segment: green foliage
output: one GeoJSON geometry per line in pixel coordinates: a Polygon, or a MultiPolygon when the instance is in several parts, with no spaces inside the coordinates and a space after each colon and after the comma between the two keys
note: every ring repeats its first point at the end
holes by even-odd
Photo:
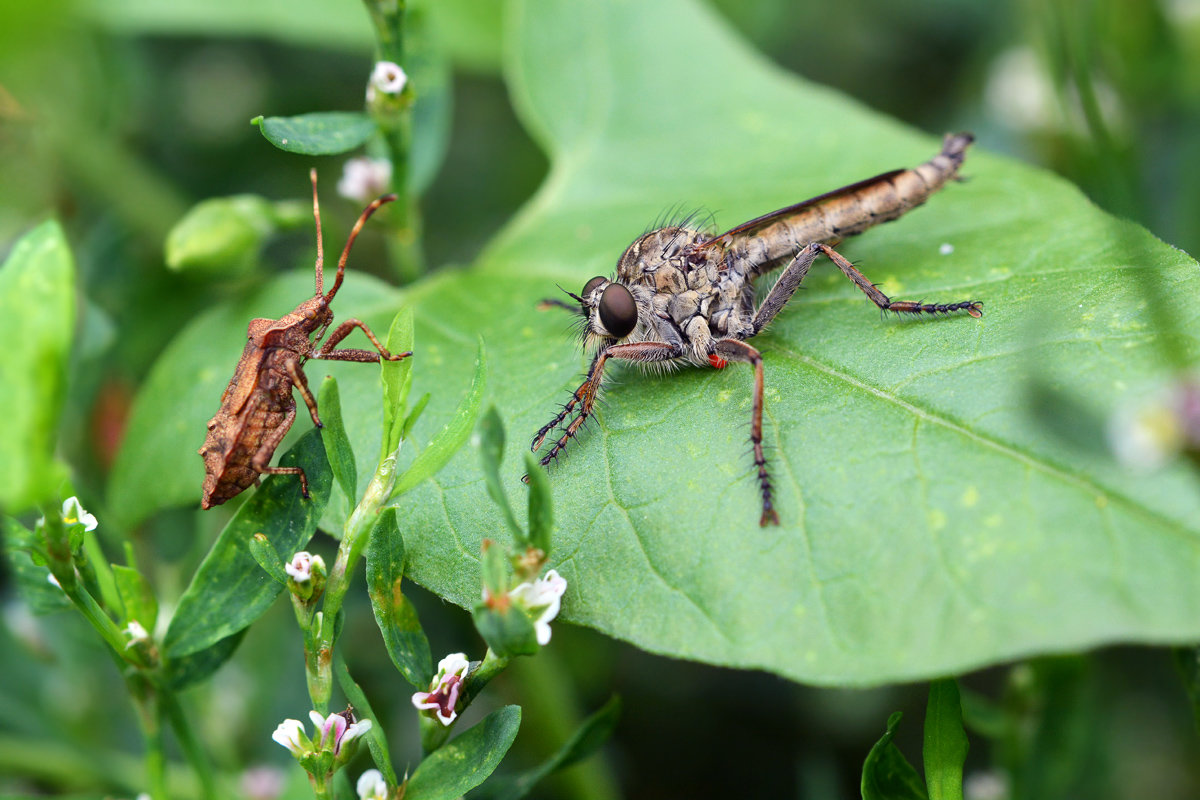
{"type": "Polygon", "coordinates": [[[352,507],[357,496],[357,471],[352,446],[347,436],[343,422],[339,393],[336,380],[332,376],[328,376],[322,381],[318,397],[318,407],[323,427],[322,438],[332,474],[347,503],[352,507]]]}
{"type": "Polygon", "coordinates": [[[6,431],[0,439],[0,507],[15,513],[53,497],[66,474],[54,454],[61,411],[65,400],[67,368],[75,322],[74,263],[60,226],[55,221],[46,221],[19,239],[0,268],[0,332],[6,345],[0,352],[0,417],[6,431]]]}
{"type": "Polygon", "coordinates": [[[381,514],[371,533],[366,552],[366,569],[367,583],[375,619],[392,662],[409,683],[418,690],[427,690],[433,671],[429,642],[420,624],[415,610],[401,590],[405,564],[404,541],[397,524],[395,508],[387,508],[381,514]]]}
{"type": "MultiPolygon", "coordinates": [[[[380,360],[383,388],[383,423],[384,439],[381,451],[381,459],[394,452],[402,440],[407,417],[407,400],[411,382],[412,360],[408,358],[398,361],[380,360]]],[[[413,346],[413,317],[411,307],[406,306],[397,313],[392,321],[386,341],[386,349],[392,353],[412,352],[413,346]]]]}
{"type": "Polygon", "coordinates": [[[930,686],[925,720],[923,753],[925,776],[930,800],[963,800],[963,767],[968,751],[968,742],[963,727],[962,713],[956,681],[952,678],[933,681],[930,686]]]}
{"type": "Polygon", "coordinates": [[[308,478],[310,498],[303,499],[296,475],[273,475],[266,478],[259,489],[240,507],[206,557],[179,602],[164,641],[166,658],[172,659],[197,653],[219,644],[228,637],[244,629],[266,611],[283,587],[262,569],[249,550],[248,542],[255,533],[262,532],[277,550],[288,555],[304,548],[315,530],[329,497],[332,478],[319,433],[311,430],[280,461],[281,465],[298,465],[304,469],[308,478]]]}
{"type": "Polygon", "coordinates": [[[367,743],[372,755],[372,759],[390,785],[397,785],[397,779],[390,757],[385,730],[379,723],[378,718],[372,709],[361,687],[353,680],[342,657],[338,655],[334,662],[334,670],[339,684],[356,713],[357,719],[372,719],[373,725],[367,736],[367,743]]]}
{"type": "Polygon", "coordinates": [[[375,122],[363,112],[314,112],[290,117],[257,117],[251,122],[257,125],[266,139],[282,150],[303,155],[334,155],[350,151],[364,144],[376,131],[375,122]]]}
{"type": "Polygon", "coordinates": [[[409,778],[404,797],[408,800],[453,800],[482,783],[495,769],[513,742],[520,724],[521,712],[520,707],[509,705],[490,713],[480,722],[425,758],[409,778]]]}
{"type": "Polygon", "coordinates": [[[270,235],[282,229],[292,228],[312,219],[311,209],[302,203],[273,203],[258,195],[243,194],[233,196],[206,199],[195,205],[174,226],[169,233],[165,245],[165,262],[171,270],[197,272],[205,275],[238,276],[248,273],[255,267],[260,249],[270,235]]]}
{"type": "Polygon", "coordinates": [[[928,800],[928,795],[920,776],[892,741],[902,717],[900,711],[889,716],[886,732],[869,752],[863,766],[861,790],[863,800],[928,800]]]}

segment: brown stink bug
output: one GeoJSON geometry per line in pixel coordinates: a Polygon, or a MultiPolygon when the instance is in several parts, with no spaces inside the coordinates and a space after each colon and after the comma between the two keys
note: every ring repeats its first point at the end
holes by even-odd
{"type": "Polygon", "coordinates": [[[207,438],[199,451],[206,469],[201,506],[204,510],[223,503],[259,481],[261,474],[297,474],[303,495],[308,498],[307,478],[301,467],[270,467],[270,459],[295,420],[296,404],[291,390],[298,389],[317,428],[322,427],[315,400],[309,389],[303,367],[308,359],[379,362],[381,356],[395,362],[412,353],[389,354],[366,324],[356,318],[343,321],[323,344],[319,344],[334,316],[329,306],[343,281],[345,266],[351,247],[366,221],[380,206],[397,198],[395,194],[378,198],[364,210],[351,231],[338,264],[335,281],[328,293],[323,293],[323,247],[315,168],[310,174],[313,188],[313,207],[317,237],[317,254],[315,266],[315,295],[279,320],[255,319],[248,324],[248,340],[234,374],[223,395],[220,408],[208,424],[207,438]],[[358,349],[332,349],[355,328],[361,328],[378,352],[358,349]]]}
{"type": "Polygon", "coordinates": [[[831,245],[883,222],[893,220],[921,204],[948,181],[955,178],[973,136],[965,133],[945,136],[941,152],[917,168],[891,171],[760,217],[718,235],[689,226],[689,220],[653,230],[636,239],[619,259],[615,276],[590,278],[573,302],[546,301],[582,315],[585,346],[596,349],[585,380],[554,418],[537,432],[530,447],[536,453],[553,431],[555,440],[540,462],[543,467],[554,461],[590,417],[601,388],[606,361],[621,358],[653,369],[684,363],[722,368],[731,360],[754,366],[751,437],[762,502],[761,525],[779,524],[762,444],[764,377],[761,353],[745,341],[762,332],[793,295],[818,255],[824,254],[883,311],[916,314],[942,314],[963,311],[976,318],[982,313],[978,300],[936,304],[890,300],[831,245]],[[782,266],[783,270],[761,303],[756,303],[754,281],[782,266]]]}

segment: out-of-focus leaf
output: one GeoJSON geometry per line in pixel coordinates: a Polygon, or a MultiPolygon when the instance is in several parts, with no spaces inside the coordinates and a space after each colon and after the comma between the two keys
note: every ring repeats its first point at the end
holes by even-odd
{"type": "Polygon", "coordinates": [[[320,417],[323,425],[322,438],[332,473],[352,509],[355,504],[357,480],[357,474],[353,450],[343,423],[339,393],[336,381],[332,376],[327,376],[322,382],[319,393],[318,406],[320,417]]]}
{"type": "Polygon", "coordinates": [[[10,570],[16,588],[21,597],[36,614],[48,614],[68,609],[71,604],[64,592],[49,581],[50,571],[46,565],[35,563],[30,553],[36,546],[33,533],[13,517],[2,516],[0,520],[0,529],[3,533],[3,546],[1,550],[10,570]]]}
{"type": "Polygon", "coordinates": [[[364,692],[351,676],[343,658],[340,654],[335,655],[333,667],[338,683],[348,700],[355,710],[357,720],[370,719],[373,723],[366,740],[375,763],[391,786],[395,786],[398,782],[391,760],[385,731],[370,705],[364,692]]]}
{"type": "MultiPolygon", "coordinates": [[[[383,424],[384,438],[381,457],[385,457],[395,451],[400,440],[405,420],[407,399],[411,381],[412,357],[397,361],[381,360],[381,371],[383,387],[383,424]]],[[[386,341],[386,349],[392,353],[412,352],[414,344],[412,308],[407,306],[393,317],[386,341]]]]}
{"type": "Polygon", "coordinates": [[[314,532],[328,501],[332,478],[319,432],[310,430],[280,461],[282,466],[297,465],[304,469],[308,480],[310,498],[303,498],[297,475],[269,475],[232,518],[195,574],[191,583],[181,598],[166,635],[164,644],[167,658],[176,658],[200,651],[244,629],[265,612],[283,587],[263,570],[250,552],[248,542],[255,533],[262,532],[277,550],[289,555],[304,548],[314,532]]]}
{"type": "Polygon", "coordinates": [[[476,725],[426,757],[409,778],[404,796],[406,800],[454,800],[482,783],[495,769],[512,744],[520,724],[521,712],[519,706],[509,705],[490,713],[476,725]]]}
{"type": "Polygon", "coordinates": [[[158,610],[157,600],[148,582],[136,569],[114,563],[111,567],[114,582],[125,612],[125,620],[137,620],[146,630],[152,633],[156,626],[158,610]]]}
{"type": "Polygon", "coordinates": [[[862,800],[929,800],[924,784],[917,772],[892,741],[902,716],[899,711],[889,717],[886,732],[868,753],[863,766],[861,785],[862,800]]]}
{"type": "Polygon", "coordinates": [[[963,767],[968,751],[968,741],[963,727],[962,712],[957,685],[952,677],[931,682],[925,720],[923,756],[926,783],[930,800],[963,800],[963,767]]]}
{"type": "Polygon", "coordinates": [[[257,117],[251,121],[259,127],[264,137],[278,148],[289,152],[312,156],[340,154],[354,149],[364,144],[378,130],[375,122],[363,112],[316,112],[289,117],[257,117]]]}
{"type": "Polygon", "coordinates": [[[165,262],[174,271],[193,271],[208,275],[240,275],[251,271],[257,262],[259,251],[269,236],[282,228],[292,228],[306,220],[311,222],[311,208],[299,203],[274,203],[257,195],[244,194],[203,200],[189,210],[174,226],[168,234],[165,246],[165,262]]]}
{"type": "Polygon", "coordinates": [[[0,439],[0,507],[17,513],[54,496],[66,472],[54,457],[59,418],[65,397],[67,366],[74,330],[75,311],[74,262],[61,227],[53,220],[44,222],[19,239],[0,268],[0,336],[7,345],[0,352],[0,416],[5,430],[0,439]]]}

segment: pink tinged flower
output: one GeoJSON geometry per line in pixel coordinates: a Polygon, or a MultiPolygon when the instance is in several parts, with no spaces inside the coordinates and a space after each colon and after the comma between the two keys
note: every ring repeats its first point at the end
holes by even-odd
{"type": "Polygon", "coordinates": [[[420,710],[434,712],[438,720],[445,726],[449,726],[457,717],[456,707],[461,693],[462,685],[471,666],[463,653],[454,653],[446,656],[440,661],[429,692],[418,692],[413,694],[412,699],[413,705],[420,710]]]}
{"type": "Polygon", "coordinates": [[[318,712],[314,710],[308,713],[315,729],[314,740],[319,748],[332,750],[335,756],[340,755],[343,747],[351,743],[371,729],[373,723],[368,719],[351,722],[353,715],[348,712],[337,713],[324,717],[318,712]]]}
{"type": "Polygon", "coordinates": [[[123,630],[124,635],[128,637],[130,641],[126,644],[126,648],[132,647],[149,639],[149,635],[145,628],[135,619],[132,619],[123,630]]]}
{"type": "Polygon", "coordinates": [[[370,769],[362,773],[356,785],[356,791],[360,800],[388,800],[389,796],[387,785],[380,771],[376,769],[370,769]]]}
{"type": "Polygon", "coordinates": [[[391,95],[399,94],[406,86],[408,78],[402,67],[392,61],[382,61],[375,63],[370,80],[370,85],[379,91],[391,95]]]}
{"type": "Polygon", "coordinates": [[[320,556],[313,556],[306,551],[301,551],[294,554],[291,561],[285,565],[285,571],[296,583],[305,583],[311,580],[314,566],[319,566],[320,570],[324,570],[324,562],[320,556]]]}
{"type": "Polygon", "coordinates": [[[279,724],[272,735],[272,739],[289,750],[296,757],[301,757],[310,749],[311,743],[305,734],[303,725],[300,721],[293,719],[287,719],[279,724]]]}
{"type": "Polygon", "coordinates": [[[62,507],[62,514],[63,522],[68,525],[79,524],[84,525],[86,531],[91,531],[97,528],[98,522],[95,516],[87,512],[82,507],[77,497],[73,496],[64,501],[62,507]]]}
{"type": "Polygon", "coordinates": [[[555,619],[560,610],[562,597],[566,591],[567,583],[555,570],[549,570],[544,577],[520,584],[509,592],[509,596],[516,604],[532,614],[537,615],[534,621],[536,635],[539,645],[547,645],[551,638],[550,622],[555,619]]]}
{"type": "Polygon", "coordinates": [[[343,168],[343,173],[337,185],[338,193],[342,196],[357,202],[368,202],[387,191],[390,185],[392,176],[392,162],[387,159],[374,159],[366,157],[357,157],[347,161],[343,168]]]}
{"type": "Polygon", "coordinates": [[[256,766],[245,770],[241,775],[238,782],[244,796],[251,800],[274,800],[281,796],[286,786],[286,776],[283,770],[273,766],[256,766]]]}

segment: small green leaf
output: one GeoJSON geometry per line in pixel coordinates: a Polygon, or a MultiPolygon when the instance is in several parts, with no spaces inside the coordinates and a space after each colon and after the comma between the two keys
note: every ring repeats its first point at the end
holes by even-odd
{"type": "Polygon", "coordinates": [[[481,463],[488,494],[500,510],[519,547],[524,548],[527,538],[524,529],[520,526],[515,517],[500,478],[500,465],[502,461],[505,444],[505,433],[503,423],[495,406],[491,406],[480,422],[478,428],[478,438],[481,463]]]}
{"type": "MultiPolygon", "coordinates": [[[[381,459],[393,453],[399,444],[405,418],[405,408],[412,377],[412,357],[397,361],[380,360],[383,386],[383,424],[384,436],[381,459]]],[[[392,353],[413,352],[414,336],[413,313],[411,306],[406,305],[393,318],[386,341],[386,348],[392,353]]]]}
{"type": "Polygon", "coordinates": [[[899,711],[889,716],[886,732],[872,748],[864,761],[861,784],[862,800],[929,800],[920,776],[892,741],[902,716],[899,711]]]}
{"type": "Polygon", "coordinates": [[[437,473],[464,444],[474,426],[480,412],[486,383],[487,369],[483,339],[479,339],[474,376],[467,394],[456,410],[453,416],[400,477],[392,494],[395,498],[437,473]]]}
{"type": "Polygon", "coordinates": [[[248,629],[243,629],[197,652],[178,657],[171,658],[167,663],[168,683],[172,689],[179,691],[204,681],[231,657],[236,650],[248,629]]]}
{"type": "Polygon", "coordinates": [[[366,740],[376,766],[381,770],[389,786],[395,787],[398,783],[389,752],[385,732],[359,684],[353,680],[343,658],[339,652],[335,657],[333,665],[336,678],[348,701],[354,708],[357,719],[370,719],[373,723],[366,740]]]}
{"type": "Polygon", "coordinates": [[[54,457],[60,415],[65,397],[67,368],[75,321],[74,263],[61,227],[53,220],[42,223],[17,241],[0,270],[0,335],[8,345],[0,351],[0,415],[6,432],[0,438],[0,506],[11,512],[20,512],[54,496],[66,470],[54,457]]]}
{"type": "Polygon", "coordinates": [[[249,542],[254,533],[263,532],[278,551],[289,555],[303,548],[311,537],[329,499],[332,478],[319,432],[312,429],[279,461],[282,466],[299,465],[306,471],[310,494],[309,500],[302,497],[296,475],[270,475],[234,515],[200,566],[181,599],[165,638],[165,647],[167,658],[176,658],[200,651],[245,628],[265,612],[283,587],[264,572],[249,550],[249,542]]]}
{"type": "Polygon", "coordinates": [[[355,149],[365,143],[377,130],[377,126],[369,116],[360,112],[317,112],[289,117],[256,117],[251,122],[258,125],[264,137],[281,150],[306,155],[335,155],[355,149]]]}
{"type": "Polygon", "coordinates": [[[256,264],[260,248],[271,235],[282,228],[293,228],[306,220],[312,223],[311,208],[304,204],[293,202],[274,203],[258,195],[244,194],[203,200],[194,206],[176,223],[167,236],[165,247],[166,266],[175,271],[192,271],[209,275],[242,275],[250,272],[256,264]]]}
{"type": "Polygon", "coordinates": [[[39,551],[35,534],[15,519],[6,516],[2,518],[3,546],[0,550],[11,569],[11,573],[20,596],[36,614],[42,615],[65,610],[71,607],[70,601],[62,590],[49,582],[50,570],[42,563],[35,563],[33,554],[39,551]]]}
{"type": "Polygon", "coordinates": [[[250,539],[248,544],[251,555],[262,569],[275,580],[281,584],[286,585],[288,577],[284,564],[275,548],[263,533],[255,533],[250,539]]]}
{"type": "Polygon", "coordinates": [[[476,725],[426,757],[408,780],[404,796],[406,800],[454,800],[480,784],[494,771],[510,747],[519,727],[522,712],[518,706],[510,705],[492,712],[476,725]]]}
{"type": "Polygon", "coordinates": [[[548,759],[539,766],[514,776],[498,776],[480,789],[480,794],[494,800],[518,800],[526,795],[543,779],[553,773],[571,766],[594,754],[611,736],[620,717],[621,703],[618,696],[613,695],[605,705],[584,720],[572,736],[548,759]]]}
{"type": "Polygon", "coordinates": [[[319,390],[318,407],[323,427],[322,438],[331,470],[338,485],[349,504],[349,509],[354,507],[357,494],[357,470],[352,446],[347,436],[343,420],[338,386],[335,378],[326,375],[319,390]]]}
{"type": "Polygon", "coordinates": [[[125,565],[111,564],[113,579],[124,610],[125,621],[137,620],[148,632],[153,632],[156,626],[158,610],[157,600],[149,584],[137,569],[125,565]]]}
{"type": "Polygon", "coordinates": [[[478,631],[495,654],[502,657],[535,654],[539,647],[533,622],[523,610],[512,603],[508,591],[512,568],[504,546],[485,539],[482,546],[481,567],[484,598],[476,603],[473,613],[473,620],[478,631]]]}
{"type": "Polygon", "coordinates": [[[401,439],[406,440],[410,437],[411,430],[418,420],[428,404],[432,394],[426,391],[413,406],[404,421],[403,427],[401,435],[401,439]]]}
{"type": "Polygon", "coordinates": [[[430,647],[415,610],[402,592],[402,580],[404,567],[404,541],[398,528],[395,508],[387,508],[380,515],[370,535],[366,556],[366,575],[372,608],[388,652],[395,666],[414,688],[427,691],[433,671],[430,647]]]}
{"type": "Polygon", "coordinates": [[[524,456],[529,489],[528,508],[529,530],[529,540],[533,547],[540,549],[546,554],[550,554],[552,534],[554,525],[553,508],[549,477],[545,470],[539,465],[537,457],[527,451],[524,456]]]}
{"type": "Polygon", "coordinates": [[[923,757],[926,781],[930,800],[963,800],[963,766],[967,755],[969,744],[963,728],[962,713],[957,684],[953,678],[931,681],[925,721],[923,757]]]}

